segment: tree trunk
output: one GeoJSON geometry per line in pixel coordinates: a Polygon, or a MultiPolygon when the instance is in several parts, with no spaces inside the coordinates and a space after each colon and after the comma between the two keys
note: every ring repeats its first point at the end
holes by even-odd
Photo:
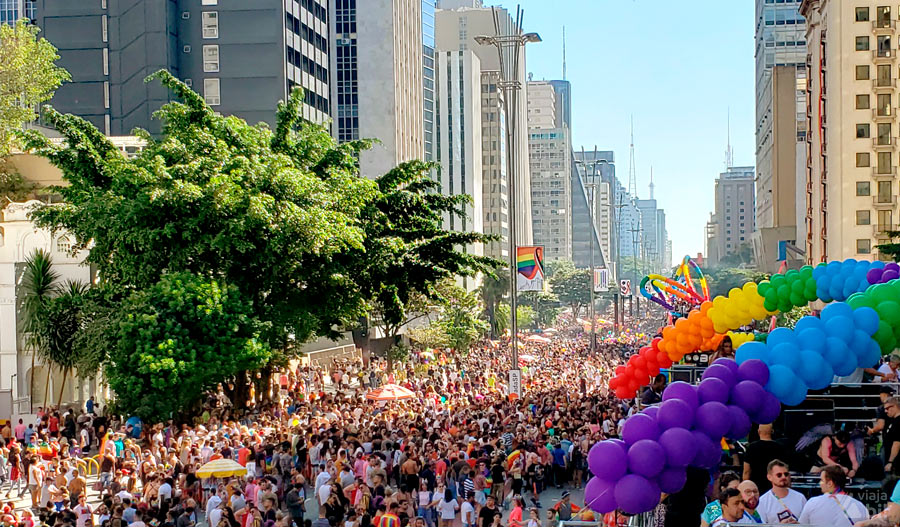
{"type": "Polygon", "coordinates": [[[235,374],[234,385],[234,390],[230,396],[234,409],[246,409],[248,406],[250,395],[250,388],[248,376],[246,371],[242,371],[235,374]]]}
{"type": "Polygon", "coordinates": [[[70,370],[68,367],[63,370],[63,376],[61,385],[56,407],[60,409],[67,378],[70,370]]]}
{"type": "Polygon", "coordinates": [[[33,404],[33,391],[34,379],[35,361],[36,353],[32,350],[32,357],[30,375],[30,379],[28,385],[28,393],[30,409],[30,413],[34,413],[33,404]]]}
{"type": "Polygon", "coordinates": [[[45,389],[42,406],[46,412],[47,407],[47,403],[49,391],[50,379],[52,371],[52,366],[49,364],[47,364],[47,368],[48,368],[45,386],[45,389]]]}
{"type": "Polygon", "coordinates": [[[269,362],[261,371],[259,400],[265,403],[270,403],[272,400],[272,391],[271,387],[272,373],[272,366],[269,362]]]}

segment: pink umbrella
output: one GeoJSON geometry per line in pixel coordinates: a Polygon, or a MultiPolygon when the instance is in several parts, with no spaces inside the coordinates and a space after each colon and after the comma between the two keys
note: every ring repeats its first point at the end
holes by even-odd
{"type": "Polygon", "coordinates": [[[409,399],[415,397],[415,393],[401,386],[394,384],[388,384],[371,391],[366,394],[366,399],[377,401],[388,401],[409,399]]]}

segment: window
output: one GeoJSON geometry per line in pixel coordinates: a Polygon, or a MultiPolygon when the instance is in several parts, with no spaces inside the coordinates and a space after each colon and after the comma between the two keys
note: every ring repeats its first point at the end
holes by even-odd
{"type": "Polygon", "coordinates": [[[866,22],[870,20],[869,15],[869,7],[856,7],[856,22],[866,22]]]}
{"type": "Polygon", "coordinates": [[[877,123],[877,145],[890,145],[892,141],[891,142],[891,137],[892,127],[891,123],[877,123]]]}
{"type": "Polygon", "coordinates": [[[870,210],[856,210],[856,225],[870,225],[871,221],[870,214],[870,210]]]}
{"type": "Polygon", "coordinates": [[[107,0],[101,0],[101,9],[107,9],[107,0]]]}
{"type": "Polygon", "coordinates": [[[856,109],[870,109],[870,96],[867,94],[857,94],[856,97],[856,109]]]}
{"type": "Polygon", "coordinates": [[[870,155],[867,151],[862,153],[856,153],[856,167],[870,167],[870,155]]]}
{"type": "Polygon", "coordinates": [[[220,79],[216,78],[204,79],[204,97],[207,104],[211,106],[215,106],[220,105],[220,79]]]}
{"type": "Polygon", "coordinates": [[[876,26],[879,28],[886,28],[890,27],[891,19],[891,11],[890,6],[880,6],[876,8],[876,26]]]}
{"type": "Polygon", "coordinates": [[[108,42],[108,18],[105,14],[101,16],[102,34],[102,42],[108,42]]]}
{"type": "Polygon", "coordinates": [[[877,152],[877,163],[876,172],[879,174],[892,174],[892,153],[888,151],[889,152],[877,152]]]}
{"type": "Polygon", "coordinates": [[[102,50],[102,54],[103,72],[104,75],[109,75],[109,49],[104,47],[102,50]]]}
{"type": "Polygon", "coordinates": [[[856,196],[870,196],[870,182],[856,182],[856,196]]]}
{"type": "Polygon", "coordinates": [[[877,202],[883,204],[892,202],[892,181],[878,181],[877,184],[878,193],[876,199],[877,197],[877,202]]]}
{"type": "Polygon", "coordinates": [[[202,0],[201,5],[206,6],[214,6],[218,4],[218,0],[202,0]]]}
{"type": "Polygon", "coordinates": [[[856,68],[856,80],[867,80],[870,78],[869,67],[868,65],[857,65],[856,68]]]}
{"type": "Polygon", "coordinates": [[[857,239],[857,254],[871,254],[871,239],[857,239]]]}
{"type": "Polygon", "coordinates": [[[110,89],[109,91],[110,84],[108,81],[104,81],[103,86],[104,104],[104,108],[109,109],[110,107],[110,89]]]}
{"type": "Polygon", "coordinates": [[[219,72],[219,45],[203,45],[203,72],[219,72]]]}
{"type": "Polygon", "coordinates": [[[218,23],[217,12],[202,12],[202,38],[207,39],[213,39],[218,38],[218,23]]]}
{"type": "Polygon", "coordinates": [[[889,116],[892,114],[891,110],[891,94],[876,94],[876,112],[878,116],[889,116]]]}
{"type": "Polygon", "coordinates": [[[891,35],[883,35],[877,37],[877,57],[891,57],[892,50],[891,49],[891,35]]]}
{"type": "Polygon", "coordinates": [[[877,65],[876,82],[876,86],[881,87],[889,87],[891,84],[891,65],[877,65]]]}
{"type": "Polygon", "coordinates": [[[866,138],[870,137],[870,124],[866,123],[856,124],[856,138],[866,138]]]}
{"type": "Polygon", "coordinates": [[[856,42],[855,47],[856,51],[867,51],[870,49],[869,42],[869,36],[857,36],[855,42],[856,42]]]}
{"type": "Polygon", "coordinates": [[[877,210],[878,229],[880,232],[884,232],[892,230],[892,210],[877,210]]]}

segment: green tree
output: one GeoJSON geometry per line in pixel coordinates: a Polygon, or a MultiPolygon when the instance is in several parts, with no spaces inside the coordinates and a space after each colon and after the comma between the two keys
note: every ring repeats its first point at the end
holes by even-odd
{"type": "Polygon", "coordinates": [[[496,339],[504,331],[506,326],[501,329],[498,319],[498,315],[497,311],[503,298],[508,295],[510,290],[509,273],[508,269],[503,266],[498,266],[493,269],[493,272],[485,275],[479,291],[483,303],[485,307],[485,315],[488,321],[490,328],[490,334],[491,338],[496,339]]]}
{"type": "Polygon", "coordinates": [[[443,325],[433,322],[425,325],[410,329],[407,334],[411,341],[416,343],[423,348],[441,348],[449,346],[448,342],[448,338],[443,325]]]}
{"type": "Polygon", "coordinates": [[[46,312],[47,334],[47,359],[62,372],[62,379],[57,400],[57,408],[61,404],[66,382],[71,372],[81,361],[79,356],[81,351],[77,345],[76,338],[83,324],[82,312],[88,287],[84,282],[68,280],[58,290],[59,294],[48,302],[46,312]]]}
{"type": "MultiPolygon", "coordinates": [[[[31,371],[29,382],[30,397],[34,392],[34,377],[36,358],[41,358],[44,363],[48,365],[47,382],[48,387],[50,377],[49,366],[50,330],[48,318],[48,305],[53,297],[59,293],[59,285],[56,283],[60,275],[53,269],[52,259],[49,253],[41,249],[37,249],[25,259],[23,275],[19,293],[22,300],[19,309],[20,330],[23,335],[25,347],[32,349],[31,371]]],[[[47,388],[45,388],[45,401],[47,388]]]]}
{"type": "Polygon", "coordinates": [[[441,316],[438,322],[446,335],[448,346],[460,353],[467,354],[473,342],[483,337],[489,329],[488,324],[480,318],[482,310],[477,294],[473,292],[468,292],[459,286],[452,286],[445,297],[441,316]]]}
{"type": "Polygon", "coordinates": [[[534,313],[534,321],[535,327],[548,328],[553,326],[560,311],[560,301],[553,293],[547,292],[525,292],[520,295],[520,303],[526,303],[530,306],[534,313]]]}
{"type": "Polygon", "coordinates": [[[752,247],[749,243],[745,243],[738,246],[735,251],[727,255],[720,259],[719,264],[721,266],[733,267],[750,266],[754,264],[754,256],[752,247]]]}
{"type": "Polygon", "coordinates": [[[252,316],[252,304],[238,289],[215,280],[187,273],[165,274],[156,284],[144,290],[134,292],[122,305],[118,318],[117,344],[111,349],[104,373],[116,396],[118,407],[124,413],[137,415],[150,422],[158,422],[173,417],[180,418],[190,414],[205,392],[224,380],[244,370],[259,368],[270,358],[270,349],[260,338],[262,327],[252,316]]]}
{"type": "Polygon", "coordinates": [[[38,38],[39,29],[24,19],[12,26],[7,24],[0,25],[0,158],[9,154],[13,145],[14,132],[21,129],[22,125],[35,120],[37,116],[35,110],[40,104],[49,100],[60,85],[70,79],[68,72],[54,63],[59,59],[56,48],[43,38],[38,38]]]}
{"type": "Polygon", "coordinates": [[[892,242],[885,244],[880,244],[875,246],[882,255],[886,255],[893,259],[896,262],[900,262],[900,243],[895,241],[900,235],[900,231],[888,231],[887,234],[890,238],[892,242]]]}
{"type": "Polygon", "coordinates": [[[590,290],[591,278],[589,269],[577,269],[572,265],[565,265],[557,268],[553,276],[550,280],[551,291],[559,300],[564,305],[568,306],[573,311],[573,317],[577,318],[584,307],[590,305],[590,290]]]}

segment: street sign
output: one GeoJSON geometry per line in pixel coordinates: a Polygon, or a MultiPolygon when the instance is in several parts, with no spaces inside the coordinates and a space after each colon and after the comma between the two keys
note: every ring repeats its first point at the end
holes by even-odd
{"type": "Polygon", "coordinates": [[[509,371],[509,393],[510,397],[521,397],[522,393],[522,373],[520,369],[513,369],[509,371]]]}
{"type": "Polygon", "coordinates": [[[626,296],[631,296],[631,280],[627,279],[623,279],[619,281],[619,286],[621,295],[626,296]]]}
{"type": "Polygon", "coordinates": [[[609,270],[605,268],[594,268],[594,292],[596,293],[609,292],[609,270]]]}

